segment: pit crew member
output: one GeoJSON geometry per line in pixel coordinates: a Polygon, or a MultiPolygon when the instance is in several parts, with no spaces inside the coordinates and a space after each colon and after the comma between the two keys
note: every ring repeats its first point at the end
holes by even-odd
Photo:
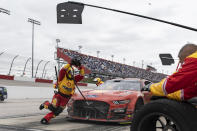
{"type": "Polygon", "coordinates": [[[40,122],[43,124],[49,124],[49,121],[53,118],[57,116],[65,109],[66,105],[73,94],[74,94],[75,90],[75,84],[80,81],[84,78],[84,67],[82,66],[79,58],[73,58],[69,64],[67,64],[60,70],[58,80],[54,86],[54,88],[58,89],[57,93],[56,91],[52,99],[52,102],[46,101],[42,104],[39,106],[40,110],[44,109],[44,108],[49,110],[52,111],[42,118],[40,122]],[[77,67],[80,70],[79,75],[74,76],[74,70],[73,66],[77,67]]]}
{"type": "Polygon", "coordinates": [[[173,74],[162,80],[158,83],[154,83],[150,84],[147,86],[145,86],[143,90],[147,90],[151,92],[153,95],[158,96],[167,96],[168,98],[180,101],[188,100],[192,98],[197,96],[197,45],[188,43],[189,44],[184,45],[179,52],[178,56],[179,58],[179,62],[178,66],[181,65],[180,68],[177,68],[177,71],[173,74]]]}

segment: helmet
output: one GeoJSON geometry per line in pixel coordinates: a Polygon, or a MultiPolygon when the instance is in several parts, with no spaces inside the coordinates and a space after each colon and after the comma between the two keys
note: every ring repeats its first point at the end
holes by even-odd
{"type": "Polygon", "coordinates": [[[74,71],[72,67],[71,68],[70,64],[66,64],[64,67],[65,70],[66,68],[66,76],[69,80],[73,79],[74,71]]]}
{"type": "Polygon", "coordinates": [[[97,77],[98,78],[96,78],[92,81],[99,82],[97,83],[101,82],[101,79],[97,77]]]}
{"type": "Polygon", "coordinates": [[[74,65],[77,67],[80,67],[81,65],[81,58],[79,57],[75,57],[71,59],[71,63],[69,64],[74,65]]]}

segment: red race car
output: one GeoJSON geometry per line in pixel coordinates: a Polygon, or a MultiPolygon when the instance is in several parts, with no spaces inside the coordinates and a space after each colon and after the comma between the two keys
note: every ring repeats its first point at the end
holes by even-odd
{"type": "Polygon", "coordinates": [[[90,120],[96,121],[117,122],[128,122],[132,119],[132,115],[142,106],[150,100],[151,95],[147,92],[141,92],[141,88],[145,85],[145,81],[143,80],[138,79],[134,78],[130,78],[126,79],[119,79],[109,80],[107,81],[103,84],[97,87],[93,90],[83,91],[82,92],[86,99],[86,101],[79,93],[75,93],[69,102],[68,105],[67,112],[68,110],[68,117],[75,119],[90,120]]]}

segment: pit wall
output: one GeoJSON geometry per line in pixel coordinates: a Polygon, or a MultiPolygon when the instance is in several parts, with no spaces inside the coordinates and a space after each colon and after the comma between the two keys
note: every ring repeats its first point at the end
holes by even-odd
{"type": "MultiPolygon", "coordinates": [[[[44,79],[36,78],[23,77],[17,76],[4,75],[0,75],[0,79],[10,80],[21,81],[25,81],[39,83],[51,83],[52,85],[53,81],[53,80],[44,79]]],[[[85,83],[78,83],[79,86],[86,86],[89,84],[85,83]]]]}

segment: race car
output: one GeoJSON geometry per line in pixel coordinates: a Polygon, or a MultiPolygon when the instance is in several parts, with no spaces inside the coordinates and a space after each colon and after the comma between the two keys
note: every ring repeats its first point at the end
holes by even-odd
{"type": "Polygon", "coordinates": [[[77,93],[75,93],[69,101],[67,110],[68,112],[68,117],[73,118],[71,119],[91,120],[95,121],[112,122],[130,122],[134,113],[142,106],[146,103],[150,101],[151,95],[151,94],[145,91],[141,92],[141,89],[144,85],[145,81],[135,78],[130,78],[126,79],[115,79],[106,81],[105,83],[97,87],[93,90],[89,90],[83,91],[82,92],[86,100],[85,101],[81,94],[77,93]]]}
{"type": "Polygon", "coordinates": [[[6,87],[0,87],[0,101],[4,101],[4,99],[7,99],[7,91],[6,87]]]}

